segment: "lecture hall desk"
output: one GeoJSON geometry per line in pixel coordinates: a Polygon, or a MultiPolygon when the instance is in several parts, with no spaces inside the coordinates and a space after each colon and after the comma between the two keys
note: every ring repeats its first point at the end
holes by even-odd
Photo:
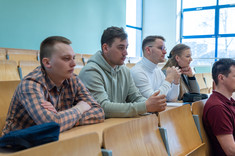
{"type": "MultiPolygon", "coordinates": [[[[129,121],[135,119],[135,118],[109,118],[111,119],[107,119],[102,123],[94,124],[90,125],[86,125],[75,127],[71,129],[61,133],[59,137],[59,140],[62,140],[85,134],[92,132],[97,132],[99,136],[99,141],[101,148],[103,144],[103,133],[104,129],[109,127],[115,125],[129,121]]],[[[135,117],[137,118],[139,117],[135,117]]]]}

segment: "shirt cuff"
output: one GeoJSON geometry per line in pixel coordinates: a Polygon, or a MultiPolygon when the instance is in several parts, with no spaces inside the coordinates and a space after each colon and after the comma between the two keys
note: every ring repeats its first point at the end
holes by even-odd
{"type": "Polygon", "coordinates": [[[165,80],[164,81],[162,85],[165,84],[169,87],[171,87],[171,83],[165,80]]]}
{"type": "Polygon", "coordinates": [[[172,83],[172,88],[175,87],[176,87],[180,86],[180,82],[179,84],[176,84],[172,83]]]}
{"type": "Polygon", "coordinates": [[[136,109],[137,107],[137,110],[138,114],[142,114],[147,112],[146,103],[147,102],[140,102],[139,104],[138,102],[136,109]]]}
{"type": "Polygon", "coordinates": [[[189,80],[196,80],[195,76],[191,77],[188,77],[189,80]]]}

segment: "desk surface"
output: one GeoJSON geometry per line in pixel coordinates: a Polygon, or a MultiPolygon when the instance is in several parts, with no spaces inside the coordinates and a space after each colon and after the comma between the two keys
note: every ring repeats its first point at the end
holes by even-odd
{"type": "MultiPolygon", "coordinates": [[[[103,139],[103,130],[108,127],[122,123],[135,119],[135,118],[109,118],[111,119],[106,119],[103,123],[88,125],[81,126],[75,127],[71,129],[61,133],[59,137],[59,140],[62,140],[70,138],[81,135],[86,134],[92,132],[97,132],[99,136],[99,142],[101,147],[102,147],[103,139]]],[[[139,117],[135,117],[137,118],[139,117]]]]}

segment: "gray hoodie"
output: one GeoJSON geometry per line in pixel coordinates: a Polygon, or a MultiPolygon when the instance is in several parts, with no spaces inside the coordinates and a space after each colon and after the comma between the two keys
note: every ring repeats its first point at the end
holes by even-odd
{"type": "Polygon", "coordinates": [[[105,112],[105,117],[132,117],[136,116],[140,114],[146,113],[146,103],[145,105],[146,98],[144,98],[136,87],[131,76],[128,68],[123,65],[112,68],[106,61],[102,55],[100,50],[92,56],[85,67],[80,71],[79,77],[89,90],[98,103],[100,103],[105,112]]]}

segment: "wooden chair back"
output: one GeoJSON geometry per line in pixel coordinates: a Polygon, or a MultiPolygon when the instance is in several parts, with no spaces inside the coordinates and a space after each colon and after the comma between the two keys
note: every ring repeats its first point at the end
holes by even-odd
{"type": "Polygon", "coordinates": [[[40,66],[40,62],[38,61],[19,61],[19,69],[21,73],[21,79],[31,72],[37,67],[40,66]]]}
{"type": "Polygon", "coordinates": [[[18,70],[17,63],[15,61],[7,60],[0,60],[0,81],[5,81],[16,80],[20,80],[20,78],[18,70]]]}
{"type": "Polygon", "coordinates": [[[119,124],[105,129],[103,133],[104,148],[110,150],[112,150],[113,155],[117,156],[121,156],[125,155],[130,156],[151,156],[160,155],[162,156],[167,155],[166,149],[163,142],[158,128],[157,127],[158,121],[156,115],[149,115],[147,116],[146,116],[129,121],[128,122],[119,124]]]}
{"type": "Polygon", "coordinates": [[[75,74],[78,75],[79,75],[79,74],[83,67],[81,66],[75,66],[74,71],[75,74]]]}
{"type": "Polygon", "coordinates": [[[135,63],[126,63],[125,65],[130,69],[135,66],[135,63]]]}
{"type": "Polygon", "coordinates": [[[76,64],[80,64],[85,65],[83,63],[82,54],[76,53],[75,58],[75,60],[76,64]]]}
{"type": "Polygon", "coordinates": [[[0,48],[0,60],[6,60],[6,49],[4,48],[0,48]]]}
{"type": "Polygon", "coordinates": [[[204,80],[203,75],[202,73],[198,73],[196,74],[195,75],[196,79],[198,83],[200,89],[200,93],[203,93],[208,94],[209,92],[209,90],[204,80]]]}
{"type": "Polygon", "coordinates": [[[102,153],[99,144],[98,138],[98,134],[96,133],[89,133],[87,134],[68,139],[60,141],[53,142],[39,146],[31,148],[21,151],[13,153],[6,154],[4,155],[13,156],[43,156],[41,155],[57,156],[102,156],[102,153]]]}
{"type": "Polygon", "coordinates": [[[92,55],[93,54],[82,54],[82,58],[84,65],[86,64],[89,59],[92,55]]]}
{"type": "Polygon", "coordinates": [[[9,60],[13,60],[17,62],[18,65],[19,63],[20,60],[25,61],[38,61],[38,52],[37,50],[33,50],[19,49],[7,49],[7,56],[9,60]]]}
{"type": "Polygon", "coordinates": [[[158,65],[158,68],[162,69],[166,63],[166,62],[167,61],[163,62],[158,63],[157,67],[158,65]]]}
{"type": "Polygon", "coordinates": [[[203,73],[203,77],[209,90],[209,93],[211,93],[213,89],[211,88],[213,88],[213,84],[212,73],[203,73]]]}
{"type": "Polygon", "coordinates": [[[202,121],[203,111],[206,100],[203,100],[199,101],[192,103],[192,111],[193,115],[198,115],[199,118],[200,128],[202,139],[202,140],[205,144],[206,148],[205,147],[206,156],[211,156],[212,154],[212,150],[211,145],[209,141],[209,138],[208,138],[204,128],[203,122],[202,121]]]}
{"type": "Polygon", "coordinates": [[[81,62],[76,62],[76,66],[74,68],[74,72],[76,75],[80,75],[79,74],[81,70],[84,66],[83,62],[79,61],[81,62]]]}
{"type": "Polygon", "coordinates": [[[166,129],[167,133],[168,141],[170,152],[170,154],[174,156],[181,155],[189,155],[193,153],[197,153],[204,145],[202,142],[198,131],[193,118],[190,106],[189,104],[171,109],[170,109],[166,111],[160,112],[158,116],[159,118],[159,126],[166,129]]]}
{"type": "Polygon", "coordinates": [[[0,135],[1,137],[2,130],[5,124],[5,122],[8,111],[12,97],[15,91],[15,90],[20,82],[20,80],[16,80],[18,81],[0,81],[0,135]]]}

